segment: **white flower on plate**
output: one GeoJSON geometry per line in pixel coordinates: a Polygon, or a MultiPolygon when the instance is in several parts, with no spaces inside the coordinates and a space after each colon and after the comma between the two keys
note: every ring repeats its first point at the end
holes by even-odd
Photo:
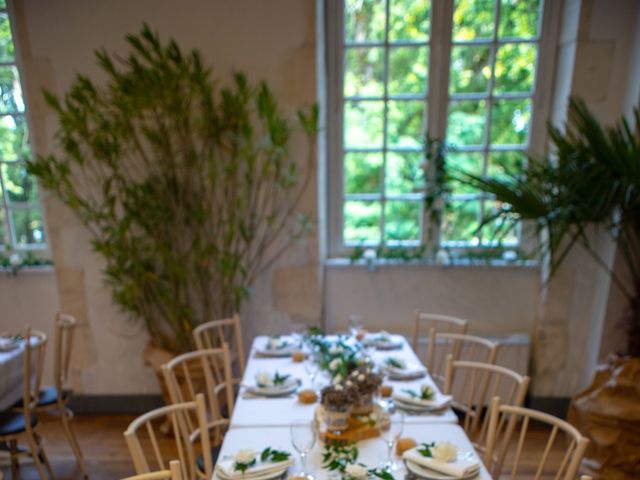
{"type": "Polygon", "coordinates": [[[344,350],[345,349],[341,346],[339,345],[333,345],[329,350],[329,354],[334,355],[342,353],[344,350]]]}
{"type": "Polygon", "coordinates": [[[258,371],[255,376],[256,384],[259,386],[264,387],[273,386],[274,384],[272,375],[270,373],[263,371],[258,371]]]}
{"type": "Polygon", "coordinates": [[[341,366],[342,362],[343,361],[339,358],[335,358],[337,359],[333,359],[329,364],[329,369],[332,370],[336,370],[341,366]]]}
{"type": "Polygon", "coordinates": [[[271,350],[277,350],[282,348],[286,345],[285,344],[284,340],[278,336],[271,336],[268,341],[267,348],[271,350]]]}
{"type": "Polygon", "coordinates": [[[443,462],[453,462],[456,460],[458,451],[456,446],[450,442],[445,441],[441,442],[437,442],[431,450],[434,459],[443,462]]]}
{"type": "Polygon", "coordinates": [[[245,464],[251,463],[255,459],[256,455],[255,451],[251,449],[241,449],[236,453],[235,458],[235,462],[245,464]]]}
{"type": "Polygon", "coordinates": [[[346,466],[345,471],[349,478],[356,480],[364,480],[368,478],[368,472],[367,468],[361,465],[357,464],[350,464],[346,466]]]}

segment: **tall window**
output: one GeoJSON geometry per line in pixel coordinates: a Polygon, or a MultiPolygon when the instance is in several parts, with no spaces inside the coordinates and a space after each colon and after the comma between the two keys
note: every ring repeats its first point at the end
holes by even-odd
{"type": "MultiPolygon", "coordinates": [[[[330,61],[330,126],[329,137],[331,157],[329,188],[333,202],[330,206],[330,250],[333,255],[344,254],[357,245],[414,246],[427,242],[427,230],[434,218],[424,208],[425,176],[424,150],[426,137],[445,139],[448,146],[447,164],[476,174],[496,176],[522,171],[529,141],[534,102],[542,12],[541,0],[329,0],[335,2],[330,10],[330,33],[334,37],[329,41],[330,61]]],[[[478,229],[486,215],[497,207],[492,199],[464,185],[453,182],[440,223],[434,229],[440,233],[437,244],[453,247],[481,247],[491,245],[490,225],[478,229]]],[[[518,245],[518,231],[511,231],[502,241],[509,245],[518,245]]]]}
{"type": "Polygon", "coordinates": [[[37,184],[34,178],[27,174],[25,162],[30,158],[31,152],[28,136],[28,129],[25,113],[25,104],[22,92],[20,76],[16,62],[15,50],[9,16],[6,7],[6,0],[0,0],[0,187],[2,195],[2,202],[0,206],[0,242],[13,248],[22,249],[44,248],[45,238],[41,211],[38,199],[37,184]]]}

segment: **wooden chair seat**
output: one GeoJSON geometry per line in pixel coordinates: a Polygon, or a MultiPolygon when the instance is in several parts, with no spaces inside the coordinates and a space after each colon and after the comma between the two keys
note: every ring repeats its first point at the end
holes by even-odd
{"type": "MultiPolygon", "coordinates": [[[[46,386],[42,388],[41,387],[36,405],[36,409],[43,407],[49,407],[53,405],[57,402],[58,398],[58,391],[55,387],[51,386],[46,386]]],[[[63,390],[61,394],[61,398],[66,401],[70,392],[63,390]]],[[[20,399],[14,406],[13,408],[22,408],[22,399],[20,399]]]]}
{"type": "MultiPolygon", "coordinates": [[[[0,412],[0,436],[6,436],[19,434],[26,432],[26,426],[25,417],[23,413],[8,411],[5,412],[0,412]]],[[[37,417],[32,415],[30,425],[33,429],[38,423],[37,417]]]]}

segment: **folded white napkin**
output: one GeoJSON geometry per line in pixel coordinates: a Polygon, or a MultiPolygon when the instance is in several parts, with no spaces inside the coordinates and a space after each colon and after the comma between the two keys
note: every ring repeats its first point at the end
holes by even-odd
{"type": "Polygon", "coordinates": [[[429,400],[414,397],[405,392],[400,391],[393,394],[393,399],[409,404],[427,408],[436,409],[445,408],[451,402],[452,396],[443,394],[436,392],[433,399],[429,400]]]}
{"type": "Polygon", "coordinates": [[[418,365],[409,365],[404,368],[400,368],[392,366],[387,364],[385,368],[389,375],[393,377],[406,378],[411,378],[426,375],[427,371],[425,367],[418,365]]]}
{"type": "Polygon", "coordinates": [[[474,457],[467,458],[458,454],[458,458],[453,462],[445,462],[437,460],[431,457],[424,457],[417,451],[422,447],[416,447],[403,452],[403,459],[425,467],[432,470],[445,474],[453,476],[461,477],[469,475],[480,468],[481,465],[478,459],[474,457]]]}
{"type": "Polygon", "coordinates": [[[243,473],[234,469],[235,461],[234,459],[221,460],[217,463],[216,468],[219,476],[229,479],[240,479],[242,478],[249,479],[267,474],[273,472],[284,471],[295,463],[292,457],[284,461],[263,463],[259,462],[254,466],[249,468],[243,473]]]}

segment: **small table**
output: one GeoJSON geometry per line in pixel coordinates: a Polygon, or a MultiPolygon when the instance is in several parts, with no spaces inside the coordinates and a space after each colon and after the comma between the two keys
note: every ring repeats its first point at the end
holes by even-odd
{"type": "Polygon", "coordinates": [[[0,411],[5,410],[9,408],[22,398],[23,390],[23,353],[24,345],[22,344],[18,347],[9,351],[0,351],[0,411]]]}

